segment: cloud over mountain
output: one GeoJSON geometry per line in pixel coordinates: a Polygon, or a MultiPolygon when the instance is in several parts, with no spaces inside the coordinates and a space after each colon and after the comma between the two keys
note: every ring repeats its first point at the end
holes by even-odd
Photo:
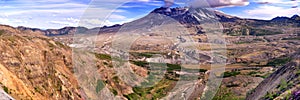
{"type": "Polygon", "coordinates": [[[194,0],[188,4],[192,7],[198,8],[201,7],[208,7],[217,8],[221,7],[236,6],[244,6],[249,4],[248,0],[194,0]]]}

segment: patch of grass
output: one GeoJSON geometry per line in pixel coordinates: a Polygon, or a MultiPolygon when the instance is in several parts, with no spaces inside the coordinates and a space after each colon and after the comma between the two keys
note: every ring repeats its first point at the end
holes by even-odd
{"type": "Polygon", "coordinates": [[[139,100],[140,98],[140,96],[139,95],[135,93],[130,93],[132,94],[124,95],[124,97],[125,97],[129,100],[139,100]]]}
{"type": "Polygon", "coordinates": [[[300,70],[297,70],[296,75],[300,75],[300,70]]]}
{"type": "Polygon", "coordinates": [[[140,61],[130,61],[135,65],[143,67],[148,67],[146,66],[150,64],[148,62],[140,61]]]}
{"type": "Polygon", "coordinates": [[[246,75],[254,75],[258,73],[259,72],[253,71],[250,72],[246,75]]]}
{"type": "Polygon", "coordinates": [[[288,93],[284,98],[284,100],[289,100],[292,96],[292,92],[290,91],[288,91],[288,93]]]}
{"type": "Polygon", "coordinates": [[[285,64],[291,61],[292,59],[290,57],[286,57],[284,58],[280,58],[274,59],[266,64],[269,66],[280,66],[285,64]]]}
{"type": "Polygon", "coordinates": [[[281,82],[278,87],[278,88],[280,91],[285,90],[288,86],[288,84],[286,80],[281,80],[281,82]]]}
{"type": "MultiPolygon", "coordinates": [[[[183,69],[186,71],[192,71],[199,70],[199,72],[205,72],[208,70],[204,69],[190,69],[184,68],[179,64],[175,64],[165,63],[167,64],[161,63],[151,63],[151,66],[154,67],[154,66],[157,67],[164,67],[166,64],[167,68],[167,71],[170,72],[175,71],[179,71],[183,69]]],[[[132,63],[138,66],[144,67],[148,67],[150,64],[150,63],[143,61],[131,61],[132,63]]]]}
{"type": "Polygon", "coordinates": [[[130,52],[131,55],[140,57],[144,57],[149,58],[154,57],[152,56],[156,53],[147,52],[143,53],[134,52],[130,52]]]}
{"type": "Polygon", "coordinates": [[[271,74],[272,73],[268,73],[264,75],[263,76],[259,75],[255,76],[257,77],[260,77],[265,79],[266,78],[270,76],[271,74]]]}
{"type": "Polygon", "coordinates": [[[0,36],[1,36],[6,32],[4,30],[0,30],[0,36]]]}
{"type": "Polygon", "coordinates": [[[95,57],[101,60],[111,60],[112,59],[110,55],[106,54],[104,54],[94,53],[95,57]]]}
{"type": "Polygon", "coordinates": [[[166,79],[164,79],[160,81],[153,86],[151,87],[141,88],[143,87],[133,87],[133,89],[134,93],[127,95],[123,95],[129,100],[156,100],[165,96],[166,94],[167,96],[168,90],[169,92],[172,88],[172,85],[174,81],[166,79]]]}
{"type": "Polygon", "coordinates": [[[114,89],[111,90],[114,95],[118,95],[118,92],[114,89]]]}
{"type": "Polygon", "coordinates": [[[271,93],[267,92],[267,93],[264,97],[265,100],[272,100],[279,96],[279,94],[275,93],[271,93]]]}
{"type": "Polygon", "coordinates": [[[255,28],[251,28],[250,31],[250,35],[261,36],[270,35],[283,34],[283,32],[273,30],[261,29],[255,28]]]}
{"type": "Polygon", "coordinates": [[[217,91],[217,92],[213,99],[211,100],[244,100],[244,98],[239,97],[235,95],[234,96],[234,92],[233,94],[232,91],[225,87],[221,88],[217,91]]]}
{"type": "Polygon", "coordinates": [[[236,44],[248,44],[252,42],[247,41],[240,41],[235,43],[236,44]]]}
{"type": "Polygon", "coordinates": [[[178,64],[167,64],[168,69],[167,67],[167,69],[168,71],[181,70],[181,66],[178,64]]]}
{"type": "Polygon", "coordinates": [[[105,83],[101,80],[97,80],[96,93],[98,93],[105,87],[105,83]]]}
{"type": "Polygon", "coordinates": [[[8,87],[4,86],[2,86],[3,90],[7,93],[10,94],[10,91],[9,91],[8,87]]]}
{"type": "Polygon", "coordinates": [[[241,73],[237,71],[233,71],[231,72],[224,72],[223,75],[224,78],[229,77],[235,76],[241,74],[241,73]]]}

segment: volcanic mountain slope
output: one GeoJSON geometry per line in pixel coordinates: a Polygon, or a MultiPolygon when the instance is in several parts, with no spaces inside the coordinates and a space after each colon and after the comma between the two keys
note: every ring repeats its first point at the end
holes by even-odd
{"type": "Polygon", "coordinates": [[[232,16],[216,11],[211,11],[204,9],[175,8],[173,8],[169,11],[165,7],[154,9],[151,13],[144,17],[136,20],[132,22],[126,23],[120,26],[105,27],[99,30],[106,30],[114,28],[120,30],[112,32],[101,31],[95,40],[96,48],[101,50],[103,47],[106,51],[110,46],[114,34],[125,33],[127,32],[141,35],[141,36],[130,49],[137,50],[142,50],[151,52],[155,51],[168,50],[174,48],[173,44],[164,37],[176,37],[175,40],[182,41],[186,41],[188,37],[192,37],[195,44],[201,51],[208,51],[211,49],[208,34],[204,28],[206,21],[212,21],[216,23],[221,23],[223,27],[217,27],[221,30],[223,30],[223,36],[220,36],[220,40],[225,37],[227,46],[229,60],[228,63],[248,63],[259,61],[261,62],[274,59],[284,55],[294,53],[299,48],[298,44],[300,28],[298,26],[300,22],[296,19],[300,16],[296,15],[290,18],[286,17],[278,17],[271,20],[267,20],[245,19],[232,16]],[[288,21],[276,20],[277,19],[282,19],[290,20],[288,21]],[[170,22],[175,26],[171,27],[170,22]]]}
{"type": "MultiPolygon", "coordinates": [[[[295,15],[291,17],[277,17],[270,20],[245,19],[234,16],[228,15],[218,11],[214,11],[200,8],[194,9],[186,7],[168,8],[161,7],[153,10],[146,16],[142,18],[132,22],[125,23],[122,25],[118,25],[99,27],[88,29],[84,27],[66,27],[59,29],[49,29],[43,30],[36,28],[30,28],[21,26],[16,28],[23,31],[28,30],[35,32],[41,32],[41,34],[48,36],[71,35],[77,33],[89,33],[87,34],[95,33],[93,34],[100,33],[98,34],[105,33],[113,33],[117,32],[123,26],[127,24],[134,23],[143,22],[143,20],[149,20],[153,19],[149,15],[153,14],[157,14],[167,16],[182,24],[186,26],[186,28],[190,28],[199,33],[204,33],[202,29],[199,25],[206,21],[210,21],[215,20],[219,22],[223,25],[225,33],[229,35],[267,35],[285,33],[288,31],[288,33],[292,33],[291,31],[300,25],[299,16],[295,15]],[[267,34],[266,32],[272,32],[267,34]]],[[[152,27],[156,25],[160,25],[163,24],[159,21],[152,20],[153,26],[147,26],[152,27]]],[[[160,16],[155,16],[158,17],[160,16]]]]}
{"type": "MultiPolygon", "coordinates": [[[[268,21],[264,20],[244,19],[228,15],[218,12],[214,13],[205,9],[173,8],[169,11],[165,8],[157,8],[148,15],[138,20],[120,25],[90,29],[82,27],[67,27],[60,29],[43,30],[20,27],[16,29],[8,26],[1,26],[0,41],[0,53],[1,58],[0,67],[0,81],[4,90],[17,99],[42,99],[46,98],[55,99],[78,99],[88,97],[100,97],[108,99],[154,99],[161,98],[168,95],[178,80],[178,76],[185,73],[179,73],[182,67],[179,60],[180,56],[180,52],[173,50],[177,45],[169,41],[165,37],[171,37],[178,42],[187,42],[187,37],[191,37],[192,41],[203,54],[199,55],[201,62],[199,78],[205,79],[205,72],[210,69],[210,61],[211,57],[209,53],[211,49],[209,41],[207,37],[208,31],[204,29],[203,24],[207,21],[215,21],[224,25],[219,29],[224,31],[223,37],[227,40],[227,68],[224,74],[224,80],[220,90],[217,94],[215,100],[245,98],[247,92],[254,88],[266,77],[279,67],[291,61],[286,55],[294,54],[300,47],[299,36],[299,16],[296,15],[290,18],[286,17],[279,17],[268,21]],[[133,72],[142,77],[147,77],[150,70],[147,61],[158,62],[160,61],[156,55],[161,55],[166,58],[167,68],[167,73],[162,80],[152,87],[144,88],[134,87],[126,83],[113,67],[110,55],[98,53],[105,53],[109,54],[112,47],[113,36],[118,33],[125,33],[130,32],[137,34],[141,33],[141,37],[130,47],[130,68],[126,69],[119,69],[123,72],[133,72]],[[71,58],[71,48],[63,44],[75,47],[86,47],[88,51],[87,55],[75,55],[76,60],[71,58]],[[73,65],[80,65],[84,73],[78,73],[72,71],[75,69],[73,65]],[[180,36],[176,36],[179,32],[188,33],[180,36]],[[88,63],[89,59],[96,61],[92,64],[88,63]],[[83,79],[78,82],[76,80],[76,76],[83,79]],[[72,42],[73,40],[83,44],[77,44],[72,42]],[[72,60],[78,61],[72,64],[72,60]],[[94,79],[94,76],[98,75],[100,76],[94,79]],[[93,49],[96,53],[91,53],[93,49]]],[[[200,98],[205,80],[199,80],[196,86],[202,88],[196,93],[191,95],[191,99],[200,98]]],[[[193,52],[186,52],[192,57],[196,58],[193,52]]],[[[275,92],[282,93],[275,90],[275,92]]]]}
{"type": "MultiPolygon", "coordinates": [[[[212,21],[210,23],[215,21],[215,23],[219,22],[223,25],[224,29],[224,33],[228,35],[246,35],[259,36],[264,35],[281,34],[286,33],[284,34],[292,33],[294,33],[290,31],[296,30],[293,28],[297,28],[300,24],[299,20],[300,18],[297,14],[291,17],[277,17],[270,20],[245,19],[234,16],[228,15],[218,11],[214,11],[200,8],[195,9],[186,7],[168,8],[161,7],[153,10],[146,16],[140,19],[135,20],[137,21],[129,22],[122,25],[126,27],[126,24],[130,24],[142,22],[147,20],[151,20],[152,21],[150,26],[147,26],[148,28],[153,27],[157,25],[162,25],[163,23],[155,18],[151,17],[151,15],[156,14],[158,15],[156,17],[162,16],[166,16],[174,21],[178,22],[183,25],[190,30],[194,30],[194,32],[191,31],[191,34],[200,33],[205,33],[202,26],[200,25],[210,21],[212,21]]],[[[120,27],[118,24],[117,26],[107,27],[102,28],[102,30],[107,28],[108,29],[114,27],[120,27]]],[[[101,31],[100,33],[105,33],[105,31],[101,31]]],[[[140,26],[143,27],[145,26],[140,26]]]]}
{"type": "MultiPolygon", "coordinates": [[[[222,29],[226,39],[227,44],[233,43],[237,43],[260,42],[275,42],[284,38],[296,38],[289,35],[296,35],[300,32],[299,25],[299,17],[300,16],[296,15],[290,18],[288,17],[278,17],[271,20],[267,20],[245,19],[232,16],[216,11],[212,11],[204,9],[197,9],[183,8],[181,7],[177,8],[173,8],[169,11],[164,7],[155,9],[146,16],[131,22],[125,23],[122,25],[107,26],[99,28],[87,29],[80,27],[67,27],[53,31],[45,30],[40,32],[48,36],[53,36],[56,40],[67,43],[67,44],[71,44],[70,40],[70,36],[64,37],[67,34],[79,34],[86,33],[99,34],[98,37],[99,43],[98,47],[108,48],[106,44],[111,43],[111,36],[116,33],[119,33],[131,30],[138,30],[140,34],[148,35],[154,37],[158,35],[163,36],[167,33],[172,33],[172,29],[165,29],[166,23],[162,23],[167,20],[172,21],[174,23],[178,23],[185,27],[185,33],[193,37],[195,41],[202,43],[207,43],[209,40],[206,34],[207,33],[203,26],[206,21],[211,21],[215,23],[221,23],[223,27],[219,27],[220,31],[222,29]],[[164,32],[159,31],[159,29],[164,29],[164,32]],[[144,28],[146,30],[140,30],[138,29],[144,28]],[[49,35],[50,32],[53,35],[49,35]]],[[[24,30],[27,28],[18,28],[24,30]]],[[[36,29],[31,29],[34,31],[36,29]]],[[[156,48],[152,46],[151,48],[156,48]]]]}
{"type": "Polygon", "coordinates": [[[27,100],[34,99],[32,100],[51,99],[74,99],[78,100],[82,98],[79,85],[73,74],[72,69],[71,49],[70,48],[52,40],[44,36],[38,35],[39,33],[21,31],[9,26],[0,25],[0,80],[1,86],[4,90],[6,92],[14,98],[18,100],[24,99],[27,100]]]}

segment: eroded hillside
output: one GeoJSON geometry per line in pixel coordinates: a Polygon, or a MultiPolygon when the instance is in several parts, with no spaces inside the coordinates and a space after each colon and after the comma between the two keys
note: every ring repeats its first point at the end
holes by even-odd
{"type": "Polygon", "coordinates": [[[1,85],[4,90],[14,98],[18,100],[21,99],[31,99],[35,100],[48,99],[81,99],[80,87],[78,86],[77,81],[72,73],[72,64],[71,53],[72,53],[70,48],[52,40],[46,37],[27,31],[20,31],[14,28],[7,26],[0,26],[0,79],[1,85]]]}

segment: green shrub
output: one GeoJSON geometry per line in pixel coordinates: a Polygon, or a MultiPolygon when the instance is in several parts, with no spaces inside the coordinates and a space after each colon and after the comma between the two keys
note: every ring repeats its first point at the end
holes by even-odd
{"type": "Polygon", "coordinates": [[[281,82],[278,87],[278,88],[280,91],[285,90],[288,86],[288,84],[286,80],[281,80],[281,82]]]}
{"type": "Polygon", "coordinates": [[[250,35],[261,36],[270,35],[283,34],[283,32],[273,30],[261,29],[255,28],[251,28],[250,31],[250,35]]]}
{"type": "Polygon", "coordinates": [[[233,94],[232,91],[225,87],[224,88],[220,88],[217,92],[215,96],[214,96],[212,100],[244,100],[244,99],[235,95],[234,96],[234,92],[233,94]]]}
{"type": "Polygon", "coordinates": [[[145,52],[145,53],[131,52],[130,53],[131,55],[141,57],[143,57],[150,58],[154,56],[152,55],[156,53],[145,52]]]}
{"type": "Polygon", "coordinates": [[[252,72],[248,73],[248,75],[254,75],[258,73],[259,72],[254,71],[250,71],[252,72]]]}
{"type": "Polygon", "coordinates": [[[102,54],[94,53],[95,57],[101,60],[111,60],[111,56],[106,54],[102,54]]]}
{"type": "Polygon", "coordinates": [[[297,70],[296,75],[300,75],[300,70],[297,70]]]}
{"type": "Polygon", "coordinates": [[[120,81],[119,77],[117,76],[115,76],[112,78],[114,82],[119,83],[120,81]]]}
{"type": "Polygon", "coordinates": [[[139,100],[140,98],[140,96],[139,95],[135,93],[132,93],[128,95],[123,95],[129,100],[139,100]]]}
{"type": "Polygon", "coordinates": [[[148,65],[149,65],[149,63],[144,61],[131,61],[132,63],[138,66],[145,67],[148,65]]]}
{"type": "Polygon", "coordinates": [[[167,70],[170,71],[177,70],[181,70],[181,66],[178,64],[167,64],[167,68],[168,66],[167,70]]]}
{"type": "Polygon", "coordinates": [[[115,95],[118,95],[118,92],[114,89],[112,89],[112,93],[115,95]]]}
{"type": "Polygon", "coordinates": [[[291,61],[291,58],[287,57],[283,58],[278,58],[271,61],[266,64],[269,66],[280,66],[285,64],[291,61]]]}
{"type": "Polygon", "coordinates": [[[133,89],[134,93],[127,95],[123,95],[129,100],[156,100],[165,96],[166,94],[167,96],[168,90],[169,92],[172,88],[172,85],[174,81],[172,81],[167,79],[163,79],[157,83],[153,86],[149,87],[133,87],[133,89]],[[149,96],[150,95],[152,96],[149,96]]]}
{"type": "Polygon", "coordinates": [[[224,78],[229,77],[235,76],[240,74],[240,72],[234,71],[230,72],[224,72],[223,75],[224,78]]]}
{"type": "Polygon", "coordinates": [[[271,93],[267,92],[267,93],[264,97],[265,100],[272,100],[279,96],[279,94],[275,93],[271,93]]]}
{"type": "Polygon", "coordinates": [[[101,80],[97,80],[96,93],[98,93],[105,87],[105,83],[101,80]]]}
{"type": "Polygon", "coordinates": [[[0,30],[0,36],[1,36],[6,32],[4,30],[0,30]]]}
{"type": "Polygon", "coordinates": [[[2,86],[2,87],[5,92],[9,94],[10,93],[9,89],[5,86],[2,86]]]}

